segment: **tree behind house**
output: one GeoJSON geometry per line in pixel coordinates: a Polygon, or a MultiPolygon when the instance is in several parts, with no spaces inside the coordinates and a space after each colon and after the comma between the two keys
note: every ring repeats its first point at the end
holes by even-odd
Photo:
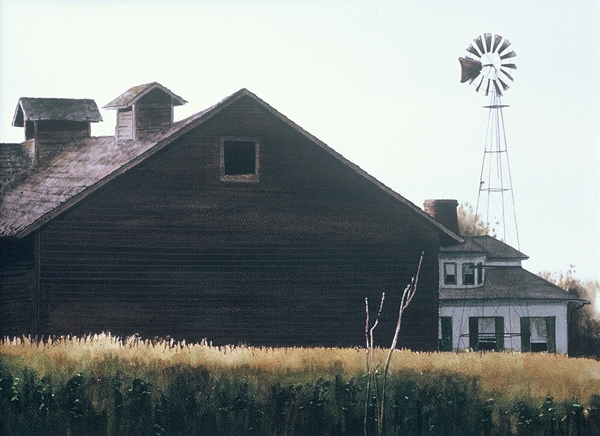
{"type": "Polygon", "coordinates": [[[477,236],[490,235],[495,237],[496,230],[482,220],[480,214],[478,215],[472,206],[467,202],[460,204],[457,211],[457,214],[459,230],[460,235],[465,236],[477,236]]]}
{"type": "Polygon", "coordinates": [[[543,278],[551,282],[582,299],[589,301],[591,303],[573,311],[570,320],[568,344],[569,352],[569,356],[584,356],[600,358],[600,313],[597,312],[595,304],[600,290],[600,282],[596,280],[583,281],[574,277],[574,266],[571,265],[570,269],[565,273],[552,273],[545,271],[538,274],[543,278]]]}

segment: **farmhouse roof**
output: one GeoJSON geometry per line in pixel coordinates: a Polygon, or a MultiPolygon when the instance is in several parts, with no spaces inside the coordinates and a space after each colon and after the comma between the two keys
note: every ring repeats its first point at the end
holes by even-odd
{"type": "Polygon", "coordinates": [[[151,91],[155,89],[159,89],[171,97],[173,105],[177,106],[187,103],[184,99],[178,96],[168,89],[157,82],[153,82],[147,84],[135,86],[131,88],[104,106],[102,107],[105,109],[119,109],[129,107],[136,103],[141,98],[146,95],[151,91]]]}
{"type": "Polygon", "coordinates": [[[489,235],[480,236],[466,237],[463,243],[451,246],[440,247],[440,252],[457,253],[472,253],[487,254],[488,260],[517,259],[524,260],[529,258],[528,256],[505,243],[489,235]]]}
{"type": "Polygon", "coordinates": [[[485,285],[481,287],[455,288],[441,288],[439,298],[444,301],[487,300],[514,300],[523,299],[532,300],[585,302],[585,301],[540,277],[520,267],[493,267],[486,269],[485,285]]]}
{"type": "Polygon", "coordinates": [[[416,214],[443,234],[458,242],[463,242],[462,238],[439,223],[414,204],[383,184],[280,113],[248,90],[242,89],[209,108],[185,119],[174,123],[165,130],[154,133],[140,141],[133,142],[129,147],[118,147],[113,136],[81,139],[67,144],[62,152],[52,160],[37,167],[25,177],[7,187],[0,201],[0,236],[12,236],[23,237],[38,228],[100,188],[191,130],[201,125],[241,98],[249,97],[273,115],[385,192],[404,204],[416,214]]]}
{"type": "Polygon", "coordinates": [[[19,99],[12,122],[12,126],[23,127],[25,121],[64,121],[87,122],[97,122],[102,121],[102,117],[94,100],[90,99],[41,98],[33,98],[23,97],[19,99]]]}

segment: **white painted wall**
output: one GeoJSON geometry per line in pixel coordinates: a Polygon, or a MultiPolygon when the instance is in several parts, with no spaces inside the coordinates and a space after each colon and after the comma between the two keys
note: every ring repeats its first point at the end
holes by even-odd
{"type": "MultiPolygon", "coordinates": [[[[440,316],[452,317],[453,339],[453,351],[469,349],[469,317],[504,317],[504,323],[505,335],[512,333],[516,336],[505,336],[505,349],[508,350],[521,351],[520,324],[520,317],[556,317],[556,353],[567,354],[568,350],[567,302],[557,303],[552,302],[544,303],[527,304],[523,301],[513,301],[509,304],[498,300],[491,300],[482,305],[480,301],[440,302],[440,316]]],[[[438,335],[441,339],[441,328],[438,335]]]]}
{"type": "Polygon", "coordinates": [[[481,287],[485,282],[485,268],[483,268],[482,275],[482,284],[466,285],[462,283],[462,265],[466,263],[471,263],[476,265],[480,263],[487,266],[485,255],[466,255],[454,253],[439,253],[439,288],[470,288],[481,287]],[[444,263],[448,262],[455,263],[457,267],[457,285],[448,285],[444,283],[444,263]]]}

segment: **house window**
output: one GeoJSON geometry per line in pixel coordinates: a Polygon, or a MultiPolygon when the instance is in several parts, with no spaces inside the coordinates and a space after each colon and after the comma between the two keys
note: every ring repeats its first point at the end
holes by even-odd
{"type": "Polygon", "coordinates": [[[444,284],[449,285],[456,285],[456,263],[444,263],[444,284]]]}
{"type": "Polygon", "coordinates": [[[483,265],[481,262],[477,264],[477,283],[479,284],[483,284],[483,265]]]}
{"type": "Polygon", "coordinates": [[[521,324],[521,351],[526,352],[547,352],[556,353],[556,341],[555,332],[556,317],[522,317],[520,322],[521,324]]]}
{"type": "Polygon", "coordinates": [[[475,265],[471,263],[467,263],[469,264],[463,264],[462,269],[463,275],[462,280],[462,284],[465,285],[474,285],[475,283],[475,265]]]}
{"type": "Polygon", "coordinates": [[[452,321],[452,317],[440,317],[440,330],[441,330],[440,349],[442,351],[453,351],[453,344],[452,321]]]}
{"type": "Polygon", "coordinates": [[[221,179],[225,181],[255,182],[258,181],[258,154],[259,146],[258,141],[254,140],[240,139],[222,140],[221,155],[221,179]]]}
{"type": "Polygon", "coordinates": [[[469,317],[469,345],[471,349],[479,351],[504,351],[504,317],[469,317]]]}

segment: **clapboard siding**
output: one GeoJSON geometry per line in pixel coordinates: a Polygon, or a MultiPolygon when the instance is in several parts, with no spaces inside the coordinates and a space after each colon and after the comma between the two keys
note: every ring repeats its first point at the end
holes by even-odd
{"type": "Polygon", "coordinates": [[[140,102],[135,106],[136,128],[138,138],[142,138],[165,127],[170,125],[172,121],[172,108],[170,104],[144,104],[140,102]]]}
{"type": "Polygon", "coordinates": [[[158,89],[153,89],[139,99],[135,105],[135,118],[137,139],[142,138],[171,124],[172,122],[173,113],[171,96],[164,92],[158,89]]]}
{"type": "Polygon", "coordinates": [[[47,320],[46,332],[56,334],[77,334],[107,330],[120,334],[140,333],[146,336],[169,336],[191,340],[206,338],[216,343],[245,343],[259,345],[360,345],[364,343],[364,298],[368,297],[374,309],[383,291],[388,293],[382,321],[376,341],[384,346],[391,339],[401,291],[415,272],[421,251],[425,254],[418,294],[405,316],[400,346],[424,350],[435,349],[437,338],[437,263],[439,232],[422,216],[274,117],[250,99],[241,99],[209,121],[185,135],[92,194],[40,229],[40,285],[44,300],[42,318],[47,320]],[[220,182],[220,149],[222,137],[256,138],[261,142],[259,183],[220,182]]]}
{"type": "Polygon", "coordinates": [[[0,241],[0,337],[35,333],[36,302],[35,297],[35,277],[34,244],[35,238],[33,234],[23,240],[5,239],[0,241]]]}
{"type": "MultiPolygon", "coordinates": [[[[388,303],[378,339],[388,342],[398,301],[392,295],[410,279],[402,267],[410,263],[416,269],[413,256],[397,252],[398,246],[351,244],[320,244],[316,247],[305,241],[288,241],[281,247],[247,244],[236,249],[231,246],[168,250],[162,249],[87,247],[79,252],[72,250],[70,258],[46,268],[42,279],[51,298],[49,331],[59,334],[109,330],[119,334],[130,334],[135,331],[147,336],[171,336],[196,340],[206,337],[217,343],[245,343],[269,345],[302,345],[313,344],[336,345],[361,345],[364,320],[364,298],[369,297],[373,307],[377,306],[381,291],[388,291],[388,303]]],[[[432,320],[428,314],[433,283],[425,279],[420,284],[419,295],[405,318],[405,329],[425,330],[401,345],[422,349],[428,346],[423,336],[432,320]]],[[[424,273],[432,273],[431,260],[426,258],[424,273]]]]}
{"type": "Polygon", "coordinates": [[[133,140],[133,113],[132,108],[122,109],[117,111],[117,121],[115,135],[118,141],[125,140],[133,140]]]}
{"type": "Polygon", "coordinates": [[[68,142],[90,137],[91,130],[89,122],[61,121],[36,121],[35,134],[35,144],[38,162],[46,162],[61,151],[68,142]]]}

